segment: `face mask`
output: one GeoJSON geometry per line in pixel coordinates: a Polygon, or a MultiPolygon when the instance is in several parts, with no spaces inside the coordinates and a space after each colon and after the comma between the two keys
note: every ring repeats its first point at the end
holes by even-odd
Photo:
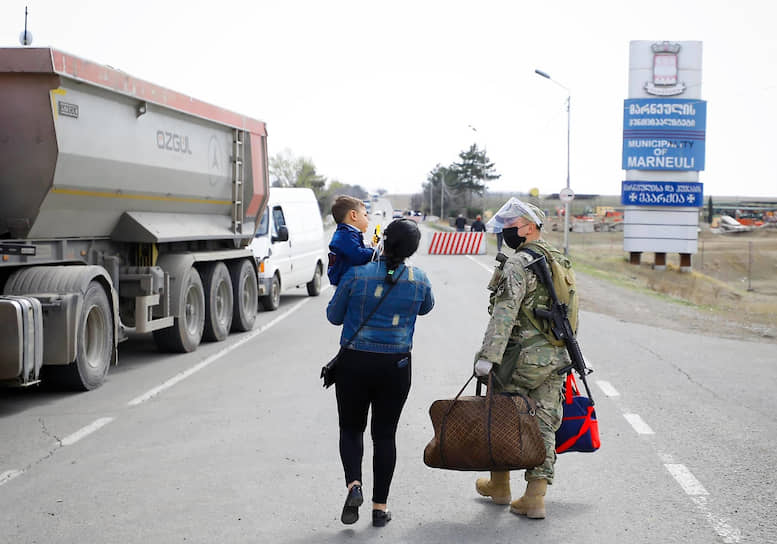
{"type": "Polygon", "coordinates": [[[516,250],[526,241],[526,237],[520,236],[518,234],[518,227],[509,227],[502,230],[503,238],[504,243],[509,247],[514,250],[516,250]]]}

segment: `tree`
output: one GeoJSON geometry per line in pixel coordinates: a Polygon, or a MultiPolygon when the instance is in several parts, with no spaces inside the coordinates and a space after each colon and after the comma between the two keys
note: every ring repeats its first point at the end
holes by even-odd
{"type": "Polygon", "coordinates": [[[494,171],[494,164],[487,156],[485,149],[481,150],[473,143],[468,150],[463,151],[459,154],[460,162],[455,163],[450,167],[457,173],[458,183],[458,187],[465,192],[467,200],[467,207],[471,207],[472,193],[482,196],[486,188],[486,182],[497,179],[502,176],[494,171]]]}
{"type": "Polygon", "coordinates": [[[435,167],[427,176],[427,183],[423,185],[423,193],[427,200],[431,188],[432,198],[434,202],[434,210],[430,210],[430,213],[440,212],[443,216],[446,210],[455,210],[464,211],[465,203],[461,189],[460,191],[458,174],[453,167],[447,167],[443,166],[438,163],[435,167]]]}
{"type": "Polygon", "coordinates": [[[353,196],[360,199],[368,198],[368,192],[359,185],[348,185],[333,179],[327,187],[327,178],[317,172],[314,163],[310,158],[294,156],[290,149],[285,149],[269,159],[269,170],[272,187],[303,187],[312,189],[315,195],[322,213],[328,213],[335,195],[343,194],[353,196]]]}
{"type": "Polygon", "coordinates": [[[286,148],[283,152],[278,153],[269,159],[269,169],[271,184],[274,187],[291,187],[295,186],[298,176],[298,174],[302,167],[302,158],[294,157],[290,149],[286,148]]]}
{"type": "Polygon", "coordinates": [[[317,174],[315,166],[311,159],[304,157],[295,157],[288,148],[270,158],[269,168],[271,183],[272,187],[305,187],[313,189],[317,195],[326,183],[326,177],[317,174]]]}
{"type": "Polygon", "coordinates": [[[316,166],[308,159],[302,158],[296,181],[294,187],[305,187],[313,189],[317,196],[326,184],[326,178],[316,173],[316,166]]]}

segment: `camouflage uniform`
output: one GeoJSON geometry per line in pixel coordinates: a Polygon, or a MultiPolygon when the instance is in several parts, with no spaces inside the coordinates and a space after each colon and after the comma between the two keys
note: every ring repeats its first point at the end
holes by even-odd
{"type": "MultiPolygon", "coordinates": [[[[539,281],[533,272],[524,268],[533,260],[529,254],[520,250],[506,260],[502,269],[496,269],[487,288],[491,291],[489,310],[491,316],[481,348],[476,357],[493,363],[495,377],[505,391],[522,393],[537,401],[538,424],[545,443],[546,461],[538,467],[526,471],[525,476],[526,481],[541,479],[553,482],[555,459],[555,432],[560,426],[563,413],[562,402],[562,389],[564,377],[557,374],[557,370],[569,364],[569,357],[564,347],[554,347],[523,313],[522,307],[526,306],[531,311],[538,306],[549,307],[550,298],[546,287],[539,281]]],[[[539,245],[553,254],[554,258],[565,260],[563,255],[543,240],[537,240],[521,247],[539,245]]]]}

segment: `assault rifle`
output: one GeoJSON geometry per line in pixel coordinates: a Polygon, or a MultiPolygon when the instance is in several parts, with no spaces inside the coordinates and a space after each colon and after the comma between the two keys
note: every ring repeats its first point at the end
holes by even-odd
{"type": "MultiPolygon", "coordinates": [[[[581,378],[592,404],[594,403],[586,378],[593,370],[587,367],[575,335],[568,318],[568,310],[567,305],[560,302],[555,291],[551,274],[545,256],[529,249],[522,249],[533,257],[533,261],[526,267],[534,272],[540,282],[544,284],[548,290],[551,300],[550,309],[535,309],[534,313],[536,317],[549,321],[551,330],[558,340],[563,341],[572,363],[560,369],[556,373],[563,375],[574,369],[581,378]]],[[[504,255],[498,253],[497,258],[501,263],[500,256],[506,260],[504,255]]]]}

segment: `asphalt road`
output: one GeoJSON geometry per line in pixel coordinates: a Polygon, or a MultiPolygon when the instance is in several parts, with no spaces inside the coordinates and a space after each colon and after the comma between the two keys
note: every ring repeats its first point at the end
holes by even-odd
{"type": "MultiPolygon", "coordinates": [[[[433,399],[452,397],[467,379],[486,324],[486,286],[493,257],[431,256],[421,253],[412,260],[430,275],[438,303],[432,313],[418,319],[413,356],[413,385],[398,431],[398,464],[388,504],[395,518],[384,529],[371,528],[369,506],[362,507],[362,519],[351,527],[338,522],[345,491],[337,447],[338,435],[334,391],[320,388],[319,367],[336,352],[339,329],[325,321],[325,307],[332,290],[312,299],[302,290],[284,297],[277,312],[261,312],[253,332],[230,336],[225,342],[202,345],[194,354],[158,355],[150,338],[143,335],[121,345],[119,367],[113,368],[104,387],[82,395],[36,390],[4,390],[0,399],[0,543],[317,542],[497,543],[502,542],[652,543],[777,542],[777,431],[772,402],[777,381],[774,345],[687,334],[628,322],[583,311],[579,342],[595,373],[589,376],[600,425],[602,449],[594,454],[563,454],[557,464],[557,480],[548,492],[546,521],[521,519],[475,494],[475,474],[434,470],[423,465],[421,452],[433,434],[427,411],[433,399]]],[[[371,493],[371,446],[365,438],[365,496],[371,493]]],[[[519,497],[524,487],[521,473],[512,473],[513,495],[519,497]]]]}

